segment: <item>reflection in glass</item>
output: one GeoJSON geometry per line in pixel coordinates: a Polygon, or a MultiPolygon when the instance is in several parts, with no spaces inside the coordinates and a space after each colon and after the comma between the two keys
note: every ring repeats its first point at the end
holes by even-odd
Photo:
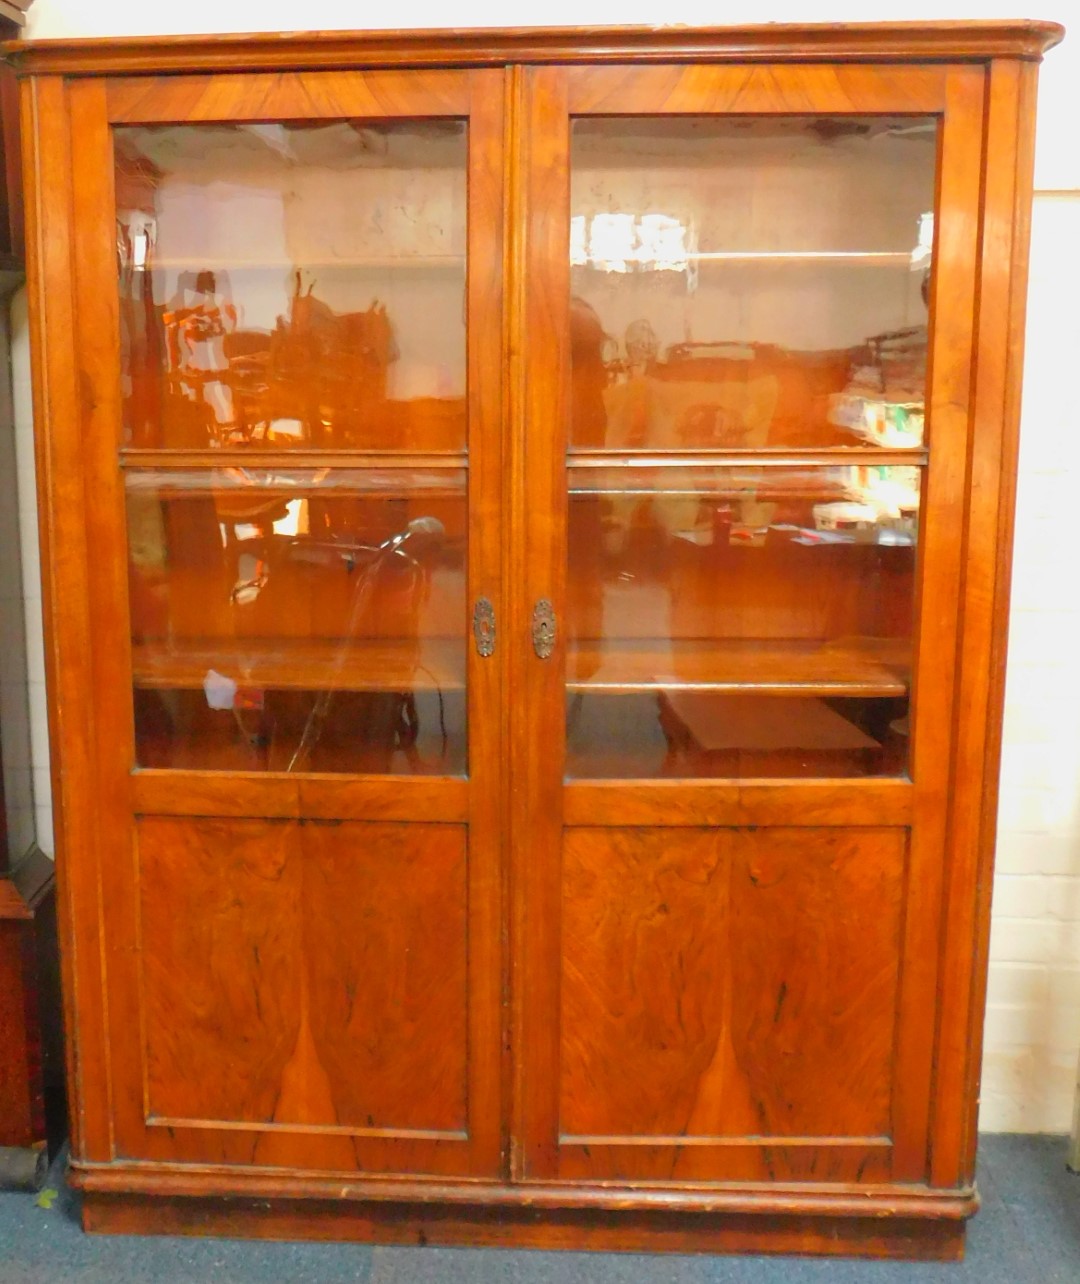
{"type": "Polygon", "coordinates": [[[114,130],[125,444],[130,446],[197,449],[220,446],[462,450],[465,442],[465,339],[466,133],[462,121],[382,123],[179,125],[123,127],[114,130]]]}
{"type": "Polygon", "coordinates": [[[570,468],[568,615],[568,772],[572,775],[840,775],[895,773],[905,770],[915,563],[921,468],[864,464],[773,466],[750,463],[744,466],[579,466],[570,468]]]}
{"type": "Polygon", "coordinates": [[[649,693],[599,695],[586,690],[569,696],[567,714],[568,742],[568,776],[593,778],[708,777],[845,777],[903,774],[909,735],[903,698],[795,697],[754,693],[744,694],[672,689],[649,693]]]}
{"type": "Polygon", "coordinates": [[[466,473],[462,470],[218,470],[130,471],[126,474],[137,765],[239,770],[461,773],[465,770],[465,618],[466,473]]]}
{"type": "Polygon", "coordinates": [[[651,449],[854,445],[919,446],[923,439],[928,284],[933,242],[936,122],[918,117],[581,118],[573,123],[570,246],[571,266],[572,444],[579,448],[651,449]]]}

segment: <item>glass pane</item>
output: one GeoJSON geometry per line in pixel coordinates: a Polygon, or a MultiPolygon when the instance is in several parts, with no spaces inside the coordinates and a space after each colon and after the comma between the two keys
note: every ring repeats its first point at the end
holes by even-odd
{"type": "Polygon", "coordinates": [[[269,123],[122,127],[115,131],[124,441],[131,447],[203,448],[217,446],[462,450],[465,444],[465,351],[466,125],[455,121],[380,123],[341,121],[325,124],[269,123]]]}
{"type": "Polygon", "coordinates": [[[914,578],[921,468],[879,465],[698,467],[644,466],[570,468],[568,614],[568,771],[571,776],[852,775],[902,772],[906,768],[914,578]]]}
{"type": "Polygon", "coordinates": [[[307,470],[292,472],[225,468],[213,470],[131,471],[126,475],[137,761],[140,766],[249,770],[461,774],[465,769],[466,473],[462,470],[307,470]]]}
{"type": "Polygon", "coordinates": [[[864,445],[919,446],[923,437],[928,282],[932,248],[937,134],[932,117],[678,117],[575,120],[572,137],[571,236],[572,444],[579,448],[649,449],[864,445]]]}

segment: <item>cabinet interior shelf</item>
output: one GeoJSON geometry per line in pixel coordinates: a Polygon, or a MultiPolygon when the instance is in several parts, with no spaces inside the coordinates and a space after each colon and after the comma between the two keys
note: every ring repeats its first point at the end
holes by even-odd
{"type": "Polygon", "coordinates": [[[622,262],[637,270],[677,270],[681,263],[715,264],[723,263],[781,264],[798,263],[837,263],[856,266],[892,266],[905,265],[915,270],[929,266],[929,259],[913,264],[911,250],[882,251],[812,250],[747,250],[691,251],[681,255],[672,255],[671,260],[643,260],[634,258],[632,254],[622,260],[614,250],[609,258],[590,257],[584,261],[572,261],[572,266],[603,271],[611,270],[608,265],[613,262],[622,262]]]}
{"type": "Polygon", "coordinates": [[[672,448],[650,449],[646,447],[622,450],[588,447],[573,447],[567,453],[566,462],[569,469],[642,469],[665,468],[694,469],[725,467],[740,469],[765,467],[784,469],[810,467],[831,467],[854,464],[881,466],[925,466],[929,457],[927,448],[922,446],[891,448],[865,445],[861,444],[807,449],[781,446],[672,448]]]}
{"type": "MultiPolygon", "coordinates": [[[[571,448],[566,457],[567,469],[644,469],[775,468],[832,467],[856,464],[880,466],[918,466],[927,464],[930,452],[924,446],[893,449],[861,445],[808,449],[782,447],[629,449],[571,448]]],[[[290,448],[254,446],[195,449],[122,447],[118,459],[124,469],[202,469],[270,467],[357,468],[465,468],[468,464],[468,451],[443,450],[316,449],[307,444],[290,448]]]]}
{"type": "Polygon", "coordinates": [[[190,271],[207,271],[219,275],[236,271],[306,273],[333,268],[368,270],[427,269],[464,269],[467,257],[463,254],[412,254],[330,258],[300,262],[289,261],[230,259],[216,261],[209,257],[173,257],[159,258],[140,264],[132,264],[129,270],[137,274],[161,270],[190,271]]]}
{"type": "Polygon", "coordinates": [[[909,689],[910,644],[904,639],[851,638],[824,642],[781,639],[690,639],[662,640],[646,639],[584,640],[570,644],[567,687],[573,692],[614,694],[656,690],[700,690],[801,695],[862,697],[903,697],[909,689]]]}
{"type": "MultiPolygon", "coordinates": [[[[382,270],[430,268],[465,268],[466,254],[412,254],[325,258],[301,263],[283,260],[213,259],[209,257],[171,256],[131,265],[131,272],[140,273],[161,270],[211,271],[218,274],[236,271],[312,272],[329,268],[354,268],[364,270],[382,270]]],[[[888,251],[787,250],[728,250],[690,252],[680,257],[679,262],[702,264],[811,264],[832,263],[855,266],[911,266],[912,258],[909,250],[888,251]]],[[[640,270],[672,270],[676,264],[641,262],[630,258],[627,263],[640,270]]],[[[608,272],[608,260],[590,259],[584,262],[570,262],[573,267],[608,272]]]]}
{"type": "MultiPolygon", "coordinates": [[[[837,641],[734,639],[681,639],[672,641],[644,638],[571,642],[567,651],[567,687],[571,692],[613,694],[660,690],[696,690],[849,697],[902,697],[908,693],[909,643],[898,639],[849,638],[837,641]]],[[[393,639],[324,640],[252,638],[146,642],[133,646],[134,684],[141,689],[198,689],[212,671],[245,686],[269,689],[320,690],[462,690],[467,660],[464,639],[429,638],[413,644],[393,639]]]]}
{"type": "Polygon", "coordinates": [[[468,454],[463,451],[442,451],[314,450],[306,445],[294,448],[268,449],[260,447],[193,450],[154,449],[126,447],[120,451],[120,467],[130,471],[209,470],[235,469],[252,471],[282,469],[340,470],[455,470],[468,468],[468,454]]]}
{"type": "Polygon", "coordinates": [[[197,689],[202,687],[211,671],[243,686],[275,690],[410,691],[463,689],[465,668],[464,640],[426,637],[414,643],[391,639],[202,639],[144,642],[133,646],[132,659],[134,686],[141,689],[197,689]]]}

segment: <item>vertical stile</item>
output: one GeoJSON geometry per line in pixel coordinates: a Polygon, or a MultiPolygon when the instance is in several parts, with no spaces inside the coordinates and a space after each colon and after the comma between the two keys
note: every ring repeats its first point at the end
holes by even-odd
{"type": "Polygon", "coordinates": [[[909,1181],[926,1179],[929,1118],[928,1106],[933,1067],[933,1028],[936,1000],[942,885],[954,722],[955,666],[943,658],[952,655],[956,636],[970,437],[971,351],[976,290],[985,72],[978,67],[949,69],[941,138],[928,403],[930,460],[926,480],[926,514],[920,525],[922,541],[916,641],[912,757],[916,809],[909,845],[902,987],[898,1012],[894,1112],[896,1142],[895,1177],[909,1181]]]}

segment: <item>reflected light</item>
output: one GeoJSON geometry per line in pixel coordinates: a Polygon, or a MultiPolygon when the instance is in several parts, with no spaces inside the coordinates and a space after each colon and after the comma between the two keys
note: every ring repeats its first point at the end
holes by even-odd
{"type": "Polygon", "coordinates": [[[294,499],[287,502],[286,506],[287,512],[285,516],[271,523],[275,534],[294,537],[302,533],[307,533],[306,507],[307,501],[303,499],[294,499]]]}
{"type": "Polygon", "coordinates": [[[919,218],[917,244],[911,255],[911,266],[912,270],[928,267],[931,261],[934,235],[934,213],[932,211],[921,214],[919,218]]]}
{"type": "Polygon", "coordinates": [[[607,272],[626,273],[637,269],[652,271],[686,271],[692,256],[690,248],[691,230],[681,220],[665,214],[651,213],[638,216],[627,213],[601,213],[588,218],[583,215],[572,216],[570,227],[570,259],[573,266],[590,266],[607,272]]]}

